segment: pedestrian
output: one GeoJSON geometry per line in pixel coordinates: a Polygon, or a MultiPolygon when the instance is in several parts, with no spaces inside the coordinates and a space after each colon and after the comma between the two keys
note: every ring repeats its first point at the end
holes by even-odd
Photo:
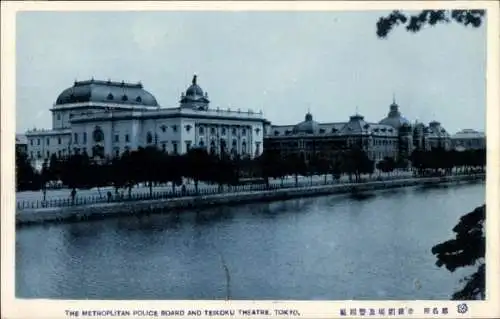
{"type": "Polygon", "coordinates": [[[74,204],[76,195],[76,190],[74,187],[73,190],[71,192],[72,203],[74,204]]]}

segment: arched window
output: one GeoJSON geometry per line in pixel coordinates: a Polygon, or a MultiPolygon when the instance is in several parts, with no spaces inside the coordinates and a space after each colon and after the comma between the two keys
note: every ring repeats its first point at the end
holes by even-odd
{"type": "Polygon", "coordinates": [[[104,136],[103,132],[100,127],[96,126],[94,130],[93,135],[94,142],[100,142],[104,140],[104,136]]]}
{"type": "Polygon", "coordinates": [[[245,141],[243,141],[242,146],[242,153],[245,154],[247,153],[247,146],[245,141]]]}
{"type": "Polygon", "coordinates": [[[127,95],[123,95],[122,97],[122,101],[127,101],[128,99],[127,95]]]}
{"type": "Polygon", "coordinates": [[[148,132],[147,135],[147,139],[146,137],[147,141],[147,144],[151,144],[153,140],[153,137],[151,132],[148,132]]]}
{"type": "Polygon", "coordinates": [[[203,127],[199,127],[199,134],[202,135],[204,134],[204,128],[203,127]]]}
{"type": "Polygon", "coordinates": [[[113,100],[114,98],[114,97],[110,92],[107,97],[108,100],[113,100]]]}
{"type": "Polygon", "coordinates": [[[136,102],[140,103],[141,101],[142,103],[142,99],[139,95],[136,99],[136,102]]]}
{"type": "Polygon", "coordinates": [[[199,147],[203,148],[204,146],[204,142],[205,141],[201,140],[199,142],[199,147]]]}
{"type": "Polygon", "coordinates": [[[216,147],[215,142],[213,139],[210,144],[210,152],[213,154],[217,153],[216,152],[216,147]]]}

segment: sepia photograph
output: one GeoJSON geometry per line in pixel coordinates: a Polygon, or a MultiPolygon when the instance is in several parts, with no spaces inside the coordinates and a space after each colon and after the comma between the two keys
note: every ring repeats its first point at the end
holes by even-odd
{"type": "MultiPolygon", "coordinates": [[[[37,300],[292,301],[460,301],[459,307],[377,307],[343,307],[332,316],[465,316],[471,301],[487,301],[492,278],[486,276],[487,254],[486,220],[487,202],[487,174],[492,167],[487,140],[494,138],[498,154],[498,137],[487,132],[487,102],[488,10],[479,4],[476,8],[406,8],[394,5],[377,10],[201,10],[20,10],[15,13],[15,80],[12,84],[15,121],[11,137],[15,137],[12,202],[13,216],[13,288],[16,299],[37,300]]],[[[61,312],[61,317],[185,317],[187,310],[123,312],[111,307],[61,312]]],[[[200,310],[197,317],[306,317],[297,310],[200,310]]]]}

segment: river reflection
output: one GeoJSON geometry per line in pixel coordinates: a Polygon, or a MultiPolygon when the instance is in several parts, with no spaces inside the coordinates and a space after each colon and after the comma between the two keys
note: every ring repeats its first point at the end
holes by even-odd
{"type": "Polygon", "coordinates": [[[453,236],[451,229],[462,215],[485,202],[485,184],[465,184],[445,188],[405,188],[377,192],[365,198],[338,195],[278,202],[249,204],[195,211],[74,223],[22,227],[17,230],[16,245],[16,295],[23,298],[98,299],[225,299],[227,292],[222,257],[230,271],[231,299],[448,299],[460,285],[459,279],[473,270],[467,269],[451,273],[435,266],[435,258],[430,252],[431,246],[453,236]]]}

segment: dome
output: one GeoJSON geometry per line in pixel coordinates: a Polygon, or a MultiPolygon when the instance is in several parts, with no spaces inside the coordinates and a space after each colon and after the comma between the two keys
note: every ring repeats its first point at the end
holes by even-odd
{"type": "Polygon", "coordinates": [[[186,96],[203,96],[204,94],[204,93],[200,86],[196,83],[197,77],[195,74],[192,81],[192,85],[186,90],[186,96]]]}
{"type": "Polygon", "coordinates": [[[91,79],[93,80],[75,82],[73,86],[64,90],[58,97],[56,101],[56,105],[60,105],[76,103],[89,102],[137,105],[148,106],[159,106],[154,96],[150,93],[143,89],[142,83],[134,84],[122,82],[103,81],[91,79]]]}
{"type": "Polygon", "coordinates": [[[303,122],[301,122],[294,126],[293,131],[295,133],[300,133],[313,134],[319,131],[319,123],[313,120],[312,114],[311,113],[307,113],[303,122]]]}
{"type": "Polygon", "coordinates": [[[379,122],[379,124],[388,125],[398,129],[402,126],[411,126],[411,124],[409,120],[402,116],[399,110],[399,106],[397,105],[395,101],[393,101],[393,102],[390,106],[390,110],[387,117],[383,119],[379,122]]]}
{"type": "Polygon", "coordinates": [[[181,103],[191,102],[195,102],[197,101],[207,103],[209,102],[208,99],[207,95],[197,83],[197,76],[195,75],[194,74],[191,86],[189,86],[185,93],[181,97],[181,103]]]}

